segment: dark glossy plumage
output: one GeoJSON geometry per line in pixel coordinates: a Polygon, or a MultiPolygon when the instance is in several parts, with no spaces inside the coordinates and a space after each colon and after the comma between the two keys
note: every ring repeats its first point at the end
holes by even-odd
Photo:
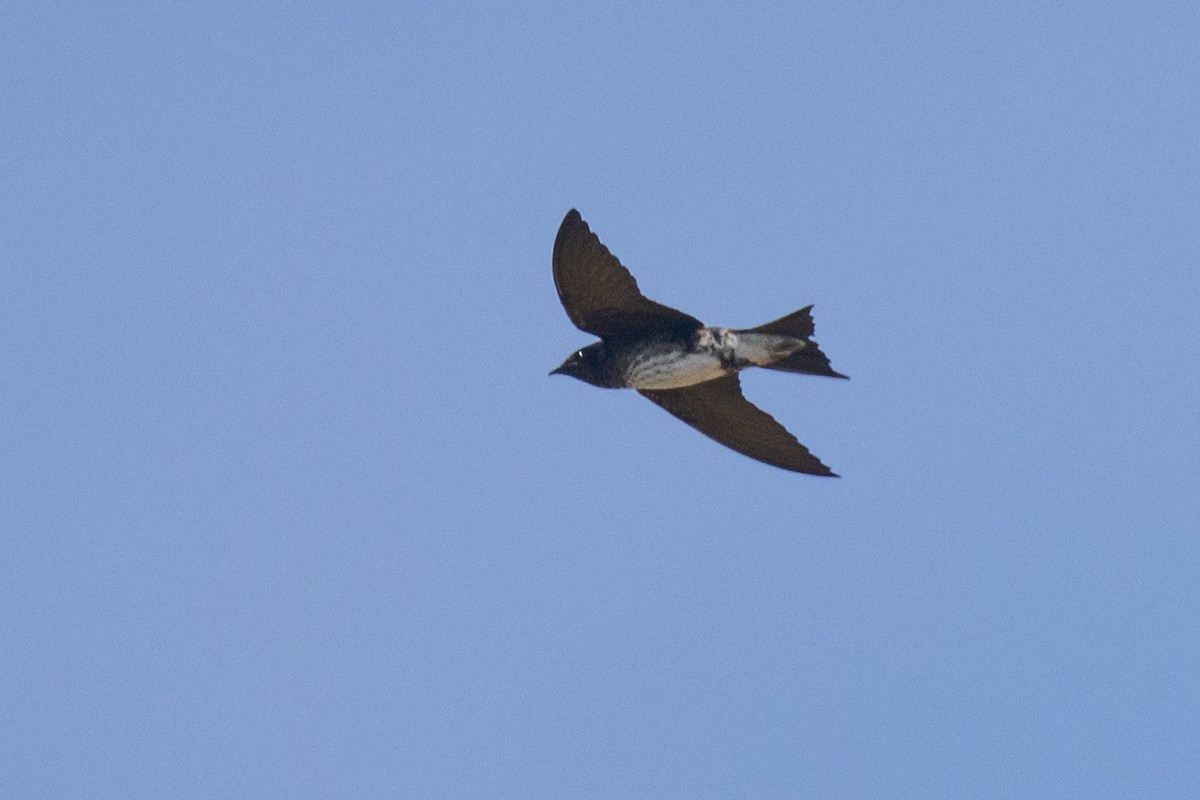
{"type": "Polygon", "coordinates": [[[769,369],[839,377],[814,341],[809,339],[813,331],[810,306],[760,327],[746,330],[706,329],[696,318],[643,297],[632,276],[590,230],[577,211],[571,209],[561,224],[553,250],[553,272],[558,295],[571,321],[582,330],[601,337],[601,341],[576,352],[551,374],[565,374],[606,389],[629,387],[709,437],[742,454],[786,470],[822,476],[837,477],[776,420],[744,398],[737,371],[750,365],[732,358],[726,368],[718,364],[717,351],[703,349],[709,332],[768,345],[767,356],[756,363],[769,369]],[[718,376],[678,388],[658,389],[637,381],[638,371],[649,364],[690,381],[697,372],[675,373],[672,365],[700,363],[703,369],[717,369],[718,376]],[[779,346],[800,350],[780,359],[774,348],[779,346]]]}
{"type": "Polygon", "coordinates": [[[642,295],[633,276],[608,250],[582,219],[578,211],[572,209],[563,220],[556,238],[553,255],[553,271],[556,288],[563,306],[572,322],[580,329],[601,337],[628,335],[639,336],[653,331],[680,330],[689,333],[703,324],[689,315],[650,300],[642,295]]]}
{"type": "Polygon", "coordinates": [[[640,390],[640,394],[716,441],[754,459],[788,470],[822,476],[838,477],[818,459],[774,418],[751,403],[742,394],[739,375],[731,375],[683,389],[662,391],[640,390]]]}

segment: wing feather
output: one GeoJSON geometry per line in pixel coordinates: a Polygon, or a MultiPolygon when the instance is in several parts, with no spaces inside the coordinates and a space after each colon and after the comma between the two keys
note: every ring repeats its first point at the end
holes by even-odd
{"type": "Polygon", "coordinates": [[[603,337],[646,333],[666,330],[693,331],[703,325],[700,321],[677,310],[652,301],[642,295],[633,276],[601,242],[573,208],[563,220],[557,235],[553,252],[553,270],[555,285],[562,304],[572,322],[582,330],[603,337]]]}
{"type": "Polygon", "coordinates": [[[639,390],[640,394],[712,439],[746,456],[786,470],[822,476],[838,477],[775,419],[748,401],[742,393],[738,374],[680,389],[664,390],[639,390]]]}

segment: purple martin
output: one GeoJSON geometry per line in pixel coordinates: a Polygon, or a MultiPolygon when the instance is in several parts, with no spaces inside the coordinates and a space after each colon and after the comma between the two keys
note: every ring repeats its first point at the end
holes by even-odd
{"type": "Polygon", "coordinates": [[[628,270],[607,249],[573,208],[560,225],[553,251],[553,275],[559,298],[573,325],[601,339],[575,352],[550,374],[564,374],[602,388],[631,388],[710,438],[746,456],[787,470],[821,476],[838,477],[778,422],[743,397],[738,372],[753,365],[772,370],[842,378],[811,338],[814,332],[811,305],[767,324],[748,329],[709,327],[690,315],[645,298],[628,270]]]}

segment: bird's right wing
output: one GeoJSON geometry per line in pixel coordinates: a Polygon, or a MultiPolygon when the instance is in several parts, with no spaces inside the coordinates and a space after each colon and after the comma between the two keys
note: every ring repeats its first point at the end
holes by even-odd
{"type": "Polygon", "coordinates": [[[837,477],[775,419],[751,403],[742,395],[738,374],[679,389],[665,390],[638,390],[642,395],[707,436],[736,451],[757,460],[786,470],[822,476],[837,477]]]}
{"type": "Polygon", "coordinates": [[[643,334],[656,331],[673,330],[691,332],[703,325],[700,321],[682,312],[655,302],[642,295],[633,276],[605,247],[573,208],[563,220],[557,235],[553,252],[553,272],[556,288],[563,306],[572,322],[582,330],[602,337],[643,334]]]}

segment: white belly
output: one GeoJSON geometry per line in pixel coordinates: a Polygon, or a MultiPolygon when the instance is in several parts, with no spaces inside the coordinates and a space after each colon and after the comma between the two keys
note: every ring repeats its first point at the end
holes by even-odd
{"type": "Polygon", "coordinates": [[[736,332],[726,328],[701,328],[695,333],[689,352],[681,352],[678,344],[653,348],[641,354],[632,366],[628,380],[633,388],[655,390],[676,389],[716,379],[753,365],[768,365],[805,347],[805,341],[785,337],[746,332],[736,332]]]}
{"type": "Polygon", "coordinates": [[[631,388],[655,390],[677,389],[722,377],[732,371],[723,365],[719,357],[712,352],[696,352],[681,356],[677,351],[672,353],[651,353],[638,360],[630,372],[629,381],[631,388]]]}

